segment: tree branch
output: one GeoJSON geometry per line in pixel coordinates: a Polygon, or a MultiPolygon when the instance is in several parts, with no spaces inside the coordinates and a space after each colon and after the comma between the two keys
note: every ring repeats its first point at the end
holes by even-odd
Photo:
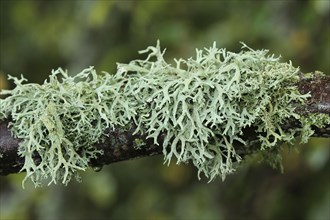
{"type": "MultiPolygon", "coordinates": [[[[117,129],[108,131],[108,136],[106,137],[104,142],[96,144],[94,147],[103,151],[104,153],[97,158],[89,162],[92,167],[98,167],[120,161],[136,158],[161,154],[163,150],[161,146],[163,141],[163,135],[161,135],[158,141],[159,145],[154,144],[152,139],[147,139],[145,134],[133,134],[134,128],[130,129],[132,130],[124,131],[117,129]],[[143,140],[144,146],[139,147],[135,140],[143,140]]],[[[330,76],[325,76],[316,75],[312,78],[301,78],[297,85],[300,93],[305,94],[310,92],[311,96],[308,100],[306,106],[297,106],[296,111],[299,115],[307,115],[311,113],[320,113],[330,115],[330,76]]],[[[20,140],[13,137],[10,131],[10,120],[0,121],[0,175],[5,175],[19,172],[24,163],[24,158],[17,155],[20,140]]],[[[243,136],[244,140],[252,141],[257,139],[257,135],[253,126],[247,128],[243,131],[244,135],[243,136]]],[[[330,138],[330,124],[328,124],[323,129],[315,128],[313,136],[330,138]]],[[[288,120],[284,126],[283,124],[283,129],[286,130],[299,127],[301,125],[295,120],[288,120]]],[[[240,153],[240,148],[245,147],[238,143],[235,147],[236,152],[240,153]]],[[[37,155],[34,155],[35,162],[41,159],[37,155]]]]}

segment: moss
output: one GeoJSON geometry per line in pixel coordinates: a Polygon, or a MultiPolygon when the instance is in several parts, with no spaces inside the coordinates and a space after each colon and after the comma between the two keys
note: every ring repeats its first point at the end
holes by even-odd
{"type": "MultiPolygon", "coordinates": [[[[329,122],[329,116],[317,116],[315,120],[301,117],[294,112],[294,107],[291,103],[303,103],[309,95],[301,95],[294,84],[297,82],[299,69],[294,67],[289,63],[280,62],[280,58],[269,55],[267,50],[254,50],[243,44],[242,51],[238,53],[229,52],[224,49],[217,48],[215,44],[210,48],[202,50],[197,49],[195,58],[175,60],[175,65],[168,64],[164,59],[158,42],[156,47],[151,46],[140,52],[148,55],[145,60],[134,60],[127,64],[118,64],[118,71],[113,75],[106,73],[98,76],[92,66],[72,77],[61,69],[52,72],[50,79],[41,85],[33,84],[23,84],[24,78],[19,79],[10,77],[16,83],[16,89],[0,92],[9,96],[1,100],[0,119],[12,117],[12,132],[15,137],[25,139],[19,148],[19,155],[26,159],[22,171],[26,171],[26,179],[30,178],[37,186],[45,179],[50,179],[50,183],[61,182],[65,184],[80,170],[85,170],[90,160],[102,152],[96,150],[91,147],[101,139],[107,128],[129,129],[133,123],[137,127],[135,132],[147,134],[156,144],[160,133],[164,134],[163,150],[165,162],[169,163],[175,157],[178,163],[191,161],[197,167],[199,174],[203,174],[211,180],[218,176],[225,178],[227,174],[234,172],[241,159],[232,143],[237,141],[247,145],[246,152],[250,151],[250,143],[242,138],[242,130],[246,127],[252,125],[256,126],[261,149],[275,158],[279,158],[278,143],[283,142],[290,143],[297,134],[302,134],[302,140],[306,142],[312,133],[310,124],[321,126],[329,122]],[[284,131],[280,127],[287,119],[292,117],[302,121],[303,129],[284,131]],[[36,152],[41,156],[41,162],[37,163],[31,158],[36,152]]],[[[144,143],[137,139],[137,148],[144,147],[144,143]]]]}

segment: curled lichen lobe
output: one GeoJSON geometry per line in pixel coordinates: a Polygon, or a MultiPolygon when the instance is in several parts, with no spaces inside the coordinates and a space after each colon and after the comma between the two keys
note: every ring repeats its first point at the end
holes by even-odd
{"type": "MultiPolygon", "coordinates": [[[[242,135],[243,129],[253,125],[256,129],[261,150],[274,152],[279,142],[290,142],[298,133],[303,135],[304,142],[311,135],[310,124],[303,120],[305,128],[287,131],[281,130],[281,125],[289,118],[301,119],[295,112],[295,104],[304,102],[309,95],[299,93],[295,84],[299,80],[298,70],[290,63],[280,62],[280,58],[269,55],[267,50],[254,50],[243,44],[242,52],[236,53],[217,48],[215,44],[211,47],[203,50],[196,50],[196,58],[175,60],[175,65],[168,64],[163,57],[164,53],[158,43],[156,47],[149,47],[140,53],[148,53],[146,60],[134,60],[127,64],[119,64],[116,74],[97,75],[92,66],[71,78],[62,68],[52,72],[51,78],[42,85],[32,84],[23,84],[24,78],[19,79],[11,77],[17,86],[14,90],[0,92],[9,96],[1,101],[0,119],[12,117],[12,131],[15,136],[24,140],[19,149],[19,154],[25,158],[24,171],[37,185],[45,178],[51,178],[51,182],[61,181],[66,184],[77,171],[86,169],[90,160],[101,153],[92,147],[104,137],[106,130],[115,127],[121,129],[136,128],[135,133],[145,134],[157,144],[161,135],[165,163],[176,157],[177,163],[192,161],[199,171],[212,180],[217,176],[224,178],[228,174],[233,172],[241,158],[236,151],[234,143],[246,144],[246,151],[250,152],[248,141],[242,135]],[[36,152],[41,156],[41,162],[37,163],[31,157],[36,152]]],[[[137,139],[133,143],[137,149],[145,147],[143,140],[137,139]]],[[[317,119],[320,126],[325,123],[325,119],[317,119]]]]}

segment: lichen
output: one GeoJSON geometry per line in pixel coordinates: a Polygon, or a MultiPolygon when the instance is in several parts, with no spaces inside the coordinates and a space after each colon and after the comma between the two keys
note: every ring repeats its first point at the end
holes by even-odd
{"type": "Polygon", "coordinates": [[[133,143],[133,147],[136,149],[140,149],[144,146],[146,145],[144,141],[143,140],[139,138],[135,138],[133,143]]]}
{"type": "Polygon", "coordinates": [[[41,183],[43,179],[50,179],[49,184],[60,181],[64,184],[68,183],[73,176],[80,178],[76,175],[78,170],[85,170],[88,166],[88,162],[102,152],[93,148],[92,145],[100,141],[105,128],[127,124],[130,119],[130,111],[125,110],[119,100],[121,96],[119,92],[122,83],[116,83],[114,78],[109,74],[99,77],[91,66],[72,78],[62,68],[52,72],[49,81],[45,81],[43,85],[33,84],[22,84],[26,80],[22,77],[19,79],[12,77],[8,78],[14,80],[16,87],[12,90],[3,90],[1,94],[10,96],[0,100],[1,108],[0,115],[0,119],[12,117],[11,130],[14,136],[23,140],[18,150],[18,154],[26,159],[22,171],[26,171],[26,176],[23,183],[29,178],[37,185],[41,183]],[[33,160],[33,155],[39,154],[40,162],[33,160]],[[121,116],[124,111],[126,116],[121,116]]]}
{"type": "Polygon", "coordinates": [[[300,131],[301,133],[301,143],[303,143],[303,144],[308,142],[308,138],[314,134],[314,129],[313,131],[312,126],[315,126],[319,128],[323,128],[326,124],[330,125],[330,116],[326,114],[322,114],[312,113],[310,114],[307,115],[309,116],[302,116],[300,120],[302,127],[300,131]]]}
{"type": "MultiPolygon", "coordinates": [[[[175,64],[171,65],[165,61],[158,42],[156,47],[151,46],[140,52],[148,55],[145,60],[134,60],[127,64],[118,64],[118,71],[114,74],[105,73],[98,76],[92,66],[74,76],[69,76],[62,68],[52,72],[49,80],[40,85],[31,83],[23,85],[24,78],[8,77],[15,81],[16,87],[12,90],[1,91],[1,95],[10,95],[1,100],[0,119],[11,117],[12,121],[11,127],[13,135],[24,140],[20,145],[18,154],[26,159],[22,171],[26,172],[26,179],[30,178],[37,186],[45,179],[50,179],[49,184],[60,181],[65,184],[80,170],[85,170],[90,160],[102,153],[91,146],[102,140],[107,128],[129,129],[136,126],[135,133],[147,134],[157,144],[161,133],[164,138],[162,145],[165,163],[170,163],[174,157],[180,163],[192,162],[198,168],[198,175],[203,174],[212,181],[217,175],[223,179],[235,170],[242,158],[236,151],[234,142],[239,142],[246,146],[246,152],[250,152],[252,144],[243,138],[242,130],[252,125],[257,129],[260,151],[275,158],[279,157],[278,144],[284,142],[291,143],[294,137],[302,134],[302,141],[306,142],[312,133],[311,124],[322,126],[329,121],[329,116],[323,116],[314,121],[303,118],[294,112],[296,104],[303,104],[309,95],[301,95],[294,84],[299,80],[298,69],[290,63],[280,62],[280,58],[268,54],[268,50],[253,50],[244,44],[240,52],[236,53],[217,48],[215,44],[211,47],[203,50],[196,50],[196,57],[187,59],[175,59],[175,64]],[[284,131],[281,125],[290,118],[294,118],[302,122],[303,128],[284,131]],[[40,162],[36,162],[31,157],[37,153],[40,157],[40,162]]],[[[136,148],[146,147],[140,140],[136,140],[136,148]]]]}

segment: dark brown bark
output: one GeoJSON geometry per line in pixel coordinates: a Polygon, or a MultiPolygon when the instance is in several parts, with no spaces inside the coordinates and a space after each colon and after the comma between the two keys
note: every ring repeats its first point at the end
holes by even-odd
{"type": "MultiPolygon", "coordinates": [[[[151,139],[147,139],[145,135],[137,134],[133,135],[134,128],[128,131],[114,130],[108,132],[108,135],[103,143],[96,144],[95,147],[104,151],[104,154],[100,155],[97,159],[92,160],[90,165],[94,167],[98,167],[115,162],[136,158],[155,155],[162,153],[162,135],[158,141],[160,145],[155,145],[151,139]],[[136,139],[141,139],[144,141],[145,145],[140,148],[137,148],[136,143],[136,139]]],[[[308,100],[306,106],[299,106],[296,110],[298,114],[303,115],[311,113],[317,113],[330,114],[330,76],[325,76],[315,75],[314,79],[308,78],[302,78],[297,85],[300,92],[303,94],[310,92],[311,96],[308,100]]],[[[13,138],[8,127],[10,120],[0,121],[0,154],[3,156],[0,159],[0,175],[6,175],[12,173],[17,173],[22,167],[24,163],[24,158],[20,157],[17,152],[19,146],[20,140],[13,138]]],[[[315,128],[314,136],[321,137],[330,137],[330,124],[321,129],[315,128]]],[[[257,137],[252,126],[244,131],[244,136],[249,140],[256,140],[257,137]]],[[[287,122],[287,124],[282,126],[284,129],[295,128],[301,126],[296,121],[292,120],[287,122]]],[[[239,153],[242,146],[237,145],[237,152],[239,153]]],[[[38,155],[35,155],[35,161],[39,160],[38,155]]]]}

